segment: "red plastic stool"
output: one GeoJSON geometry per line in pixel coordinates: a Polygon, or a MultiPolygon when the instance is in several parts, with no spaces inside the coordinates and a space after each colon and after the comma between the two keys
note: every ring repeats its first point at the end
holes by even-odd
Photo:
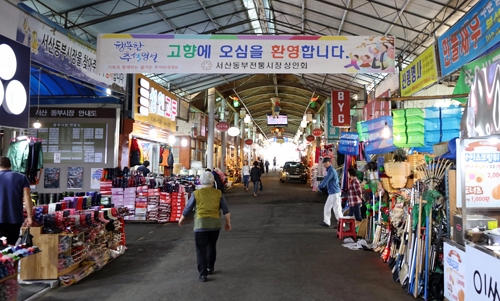
{"type": "Polygon", "coordinates": [[[355,221],[354,217],[351,217],[348,216],[340,218],[337,224],[337,237],[342,240],[346,237],[351,237],[356,240],[356,230],[355,221]]]}

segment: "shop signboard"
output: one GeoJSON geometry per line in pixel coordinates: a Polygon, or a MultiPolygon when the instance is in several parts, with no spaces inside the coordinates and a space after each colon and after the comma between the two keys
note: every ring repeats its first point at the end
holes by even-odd
{"type": "Polygon", "coordinates": [[[466,271],[465,252],[458,248],[446,242],[443,245],[444,248],[443,251],[444,260],[443,258],[444,274],[444,297],[450,300],[465,300],[465,279],[466,271]]]}
{"type": "Polygon", "coordinates": [[[264,73],[283,73],[288,74],[307,73],[395,73],[394,63],[395,53],[395,38],[391,36],[288,36],[284,35],[274,36],[240,35],[198,35],[146,34],[125,33],[121,34],[99,34],[97,41],[98,70],[102,72],[151,73],[196,73],[200,74],[241,73],[259,74],[264,73]]]}
{"type": "Polygon", "coordinates": [[[323,134],[323,130],[320,128],[314,128],[312,132],[313,136],[318,137],[322,135],[323,134]]]}
{"type": "Polygon", "coordinates": [[[471,9],[457,22],[442,35],[438,39],[439,56],[442,76],[448,75],[485,52],[500,41],[500,35],[497,35],[497,31],[500,30],[500,23],[498,22],[498,12],[500,5],[500,1],[480,1],[471,9]]]}
{"type": "Polygon", "coordinates": [[[332,126],[337,127],[350,127],[350,91],[332,91],[331,103],[332,111],[332,126]]]}
{"type": "Polygon", "coordinates": [[[466,245],[465,259],[466,265],[466,275],[465,279],[466,287],[464,300],[477,301],[495,301],[500,300],[500,261],[499,259],[473,247],[469,245],[466,245]]]}
{"type": "Polygon", "coordinates": [[[316,139],[315,138],[313,135],[309,135],[306,137],[306,141],[311,142],[312,142],[316,139]]]}
{"type": "Polygon", "coordinates": [[[121,93],[125,93],[125,89],[126,83],[124,71],[108,71],[101,73],[97,73],[96,64],[96,52],[94,48],[76,38],[68,31],[49,20],[44,16],[29,8],[25,7],[23,8],[29,12],[20,11],[18,19],[16,41],[30,48],[31,54],[31,59],[38,63],[85,82],[121,93]]]}
{"type": "Polygon", "coordinates": [[[467,203],[467,208],[476,207],[500,207],[500,139],[497,137],[489,137],[487,138],[464,139],[462,151],[462,156],[464,164],[465,178],[465,196],[467,203]]]}
{"type": "Polygon", "coordinates": [[[116,118],[116,109],[110,108],[78,108],[56,107],[51,107],[49,108],[45,107],[39,108],[35,107],[30,107],[30,117],[33,118],[87,118],[85,119],[92,118],[92,119],[99,118],[116,118]]]}
{"type": "Polygon", "coordinates": [[[253,144],[253,140],[251,139],[247,139],[243,142],[247,145],[252,145],[253,144]]]}
{"type": "Polygon", "coordinates": [[[435,83],[438,79],[438,75],[435,51],[434,44],[433,44],[411,62],[403,71],[399,73],[400,81],[401,96],[410,96],[435,83]]]}
{"type": "Polygon", "coordinates": [[[224,131],[224,132],[228,130],[230,127],[229,123],[225,122],[226,121],[221,121],[216,124],[216,129],[220,131],[224,131]]]}
{"type": "MultiPolygon", "coordinates": [[[[496,47],[490,50],[485,54],[479,58],[463,66],[460,70],[460,74],[455,87],[452,94],[462,94],[469,93],[473,84],[476,72],[484,68],[489,66],[495,62],[500,60],[500,43],[496,47]]],[[[457,98],[455,99],[463,103],[467,102],[467,98],[457,98]]]]}
{"type": "Polygon", "coordinates": [[[132,95],[134,102],[134,120],[140,121],[162,129],[166,129],[172,132],[176,131],[175,115],[176,111],[172,110],[172,106],[177,106],[177,97],[158,84],[141,74],[136,74],[134,77],[133,91],[132,95]]]}
{"type": "Polygon", "coordinates": [[[30,77],[30,55],[29,48],[22,45],[10,39],[0,35],[0,126],[19,128],[28,128],[30,77]]]}
{"type": "Polygon", "coordinates": [[[325,137],[328,142],[338,141],[339,140],[340,132],[340,128],[338,127],[333,126],[333,124],[331,100],[327,100],[327,103],[325,113],[325,119],[326,127],[325,125],[326,132],[325,137]]]}
{"type": "Polygon", "coordinates": [[[500,93],[498,93],[500,86],[500,60],[485,68],[476,71],[476,75],[469,95],[469,99],[465,113],[463,114],[463,118],[466,118],[466,123],[464,126],[466,132],[464,137],[482,137],[496,134],[500,134],[500,117],[498,113],[500,106],[500,93]]]}
{"type": "MultiPolygon", "coordinates": [[[[389,101],[380,101],[374,100],[369,102],[364,106],[363,107],[363,120],[366,121],[378,118],[384,116],[390,116],[391,114],[391,102],[389,101]]],[[[380,96],[376,98],[386,98],[384,97],[380,97],[380,96]]],[[[388,97],[390,96],[385,96],[388,97]]]]}

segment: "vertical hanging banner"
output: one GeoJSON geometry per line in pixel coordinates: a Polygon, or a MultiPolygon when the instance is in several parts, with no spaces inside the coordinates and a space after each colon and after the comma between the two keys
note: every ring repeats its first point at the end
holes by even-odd
{"type": "Polygon", "coordinates": [[[151,73],[187,73],[210,74],[216,73],[241,74],[280,73],[285,74],[306,73],[395,73],[395,38],[391,36],[290,36],[283,35],[273,36],[239,35],[190,35],[146,34],[99,34],[97,42],[97,69],[102,72],[151,73]]]}
{"type": "Polygon", "coordinates": [[[427,87],[437,82],[438,76],[434,44],[429,47],[409,64],[399,75],[400,79],[401,96],[410,96],[427,87]]]}
{"type": "Polygon", "coordinates": [[[340,128],[338,127],[333,126],[331,100],[328,100],[327,103],[325,113],[325,137],[328,142],[338,141],[340,136],[340,128]]]}
{"type": "Polygon", "coordinates": [[[491,47],[500,41],[500,37],[497,33],[500,28],[500,24],[498,20],[500,5],[500,1],[480,1],[471,9],[457,22],[442,35],[438,39],[439,56],[442,76],[448,75],[485,52],[491,47]]]}
{"type": "Polygon", "coordinates": [[[350,91],[332,91],[331,103],[332,113],[332,126],[337,127],[350,127],[350,91]]]}

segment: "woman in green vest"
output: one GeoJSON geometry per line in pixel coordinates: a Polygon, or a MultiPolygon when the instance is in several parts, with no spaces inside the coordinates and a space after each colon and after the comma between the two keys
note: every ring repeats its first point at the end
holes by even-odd
{"type": "Polygon", "coordinates": [[[181,227],[185,219],[188,216],[194,211],[194,227],[196,251],[197,255],[197,260],[199,275],[199,281],[203,282],[207,282],[207,276],[214,273],[214,266],[216,259],[216,245],[222,225],[220,215],[221,209],[225,217],[225,231],[231,231],[230,213],[224,196],[221,191],[212,187],[214,183],[214,175],[210,172],[204,172],[200,177],[202,188],[195,191],[191,196],[186,206],[178,223],[181,227]]]}

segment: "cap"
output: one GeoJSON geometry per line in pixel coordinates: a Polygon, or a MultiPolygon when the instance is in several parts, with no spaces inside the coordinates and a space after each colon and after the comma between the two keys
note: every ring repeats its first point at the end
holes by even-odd
{"type": "Polygon", "coordinates": [[[325,157],[324,159],[323,157],[322,163],[329,162],[331,162],[331,158],[329,157],[325,157]]]}

